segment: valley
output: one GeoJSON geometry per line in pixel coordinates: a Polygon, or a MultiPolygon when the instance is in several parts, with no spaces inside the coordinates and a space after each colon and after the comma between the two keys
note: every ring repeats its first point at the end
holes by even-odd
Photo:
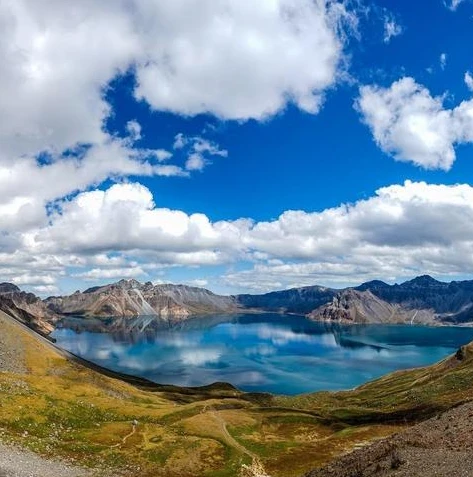
{"type": "MultiPolygon", "coordinates": [[[[10,454],[27,449],[53,465],[59,459],[73,475],[95,476],[232,477],[257,477],[385,475],[397,475],[390,466],[393,456],[402,455],[400,469],[416,468],[435,445],[450,452],[455,434],[446,434],[441,442],[421,438],[413,448],[409,432],[419,424],[434,430],[437,421],[427,420],[443,413],[458,407],[454,418],[463,426],[469,422],[469,410],[461,415],[461,407],[473,399],[473,345],[461,346],[457,352],[433,365],[391,373],[347,391],[306,393],[288,396],[258,392],[244,392],[229,384],[219,382],[203,387],[160,385],[145,379],[107,369],[57,347],[49,335],[66,315],[79,316],[100,328],[109,310],[116,311],[123,325],[140,328],[158,317],[170,326],[193,327],[197,316],[206,315],[210,321],[219,322],[218,313],[258,315],[269,312],[303,314],[316,323],[409,323],[424,316],[430,325],[469,322],[469,282],[445,284],[421,277],[405,284],[391,286],[377,282],[342,291],[311,287],[252,297],[220,297],[205,290],[173,285],[161,286],[125,281],[65,297],[53,297],[42,300],[4,283],[0,288],[0,326],[2,330],[0,360],[0,440],[10,454]],[[137,316],[149,306],[156,312],[153,319],[137,316]],[[380,465],[359,467],[362,460],[380,465]],[[180,311],[175,316],[172,312],[177,305],[180,311]]],[[[32,456],[20,454],[29,463],[32,456]]]]}
{"type": "Polygon", "coordinates": [[[287,397],[256,393],[243,393],[229,385],[219,384],[201,388],[181,388],[156,384],[104,370],[69,355],[3,313],[0,317],[2,336],[10,337],[1,346],[18,354],[2,358],[0,377],[0,433],[2,442],[27,448],[47,458],[61,458],[92,476],[122,475],[127,476],[220,476],[255,475],[256,468],[273,477],[301,475],[329,462],[360,444],[366,444],[388,436],[422,420],[441,413],[473,398],[473,353],[470,346],[462,347],[458,353],[433,366],[394,373],[350,391],[333,393],[326,392],[287,397]]]}

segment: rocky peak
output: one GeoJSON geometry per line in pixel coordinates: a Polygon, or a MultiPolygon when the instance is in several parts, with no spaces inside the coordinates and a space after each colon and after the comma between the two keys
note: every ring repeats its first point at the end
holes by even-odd
{"type": "Polygon", "coordinates": [[[126,289],[130,289],[141,288],[142,286],[140,282],[138,280],[134,279],[123,279],[118,282],[114,285],[120,288],[126,289]]]}
{"type": "Polygon", "coordinates": [[[384,288],[388,288],[391,286],[390,285],[383,281],[379,280],[373,280],[364,283],[354,289],[361,291],[370,290],[376,290],[384,288]]]}
{"type": "Polygon", "coordinates": [[[422,275],[411,280],[404,282],[399,286],[406,288],[417,288],[438,287],[446,284],[439,281],[428,275],[422,275]]]}
{"type": "Polygon", "coordinates": [[[9,293],[17,293],[21,292],[20,288],[12,283],[4,282],[5,283],[0,283],[0,294],[9,293]]]}

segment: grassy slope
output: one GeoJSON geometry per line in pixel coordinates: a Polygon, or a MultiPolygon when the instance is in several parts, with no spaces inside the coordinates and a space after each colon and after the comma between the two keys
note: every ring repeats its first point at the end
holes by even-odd
{"type": "Polygon", "coordinates": [[[122,469],[127,475],[152,476],[196,476],[222,477],[239,475],[243,464],[249,464],[253,455],[257,456],[272,477],[299,475],[349,449],[357,443],[389,435],[404,424],[404,419],[430,414],[473,397],[473,367],[468,349],[464,361],[451,359],[429,368],[393,374],[351,392],[339,393],[320,393],[290,398],[246,395],[226,386],[180,392],[178,388],[152,390],[133,386],[73,363],[13,323],[2,324],[2,333],[9,333],[23,346],[28,374],[0,373],[0,437],[4,440],[12,440],[43,454],[61,456],[98,469],[122,469]],[[133,418],[139,421],[136,431],[123,442],[123,438],[131,433],[133,418]]]}

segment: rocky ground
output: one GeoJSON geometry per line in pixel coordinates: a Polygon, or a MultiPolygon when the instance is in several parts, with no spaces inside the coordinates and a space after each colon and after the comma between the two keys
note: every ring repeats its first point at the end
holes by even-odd
{"type": "Polygon", "coordinates": [[[0,477],[89,477],[90,475],[87,471],[73,467],[64,463],[43,458],[31,452],[13,447],[0,444],[0,477]]]}
{"type": "Polygon", "coordinates": [[[389,438],[361,448],[336,460],[327,466],[308,473],[305,477],[392,477],[425,477],[429,476],[448,477],[473,477],[473,454],[471,450],[473,446],[473,403],[467,403],[400,433],[396,434],[389,438]]]}
{"type": "MultiPolygon", "coordinates": [[[[90,474],[84,470],[59,461],[46,459],[26,450],[21,449],[0,443],[0,477],[88,477],[90,474]]],[[[19,335],[12,333],[8,333],[9,329],[12,325],[10,321],[0,311],[0,328],[2,331],[0,334],[0,373],[26,374],[27,370],[24,358],[24,349],[22,341],[14,338],[19,335]]],[[[17,384],[20,388],[24,383],[18,381],[17,384]]],[[[0,431],[0,442],[2,433],[0,431]]]]}
{"type": "Polygon", "coordinates": [[[27,371],[24,364],[23,351],[23,347],[22,343],[15,340],[14,338],[15,334],[8,333],[8,328],[11,327],[11,323],[0,312],[0,328],[2,331],[0,334],[0,372],[9,372],[19,374],[23,374],[27,371]]]}

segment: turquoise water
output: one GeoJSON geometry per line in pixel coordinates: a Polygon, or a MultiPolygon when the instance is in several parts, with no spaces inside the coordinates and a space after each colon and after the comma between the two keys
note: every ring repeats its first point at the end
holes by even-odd
{"type": "Polygon", "coordinates": [[[87,319],[66,319],[53,334],[59,346],[75,354],[112,370],[141,376],[161,384],[172,384],[184,386],[200,386],[219,381],[228,382],[245,391],[257,391],[291,395],[311,391],[349,389],[392,371],[434,363],[453,352],[461,345],[473,340],[473,328],[381,325],[334,326],[309,321],[302,317],[270,314],[257,315],[217,316],[209,318],[197,318],[175,325],[151,318],[93,320],[87,319]]]}

